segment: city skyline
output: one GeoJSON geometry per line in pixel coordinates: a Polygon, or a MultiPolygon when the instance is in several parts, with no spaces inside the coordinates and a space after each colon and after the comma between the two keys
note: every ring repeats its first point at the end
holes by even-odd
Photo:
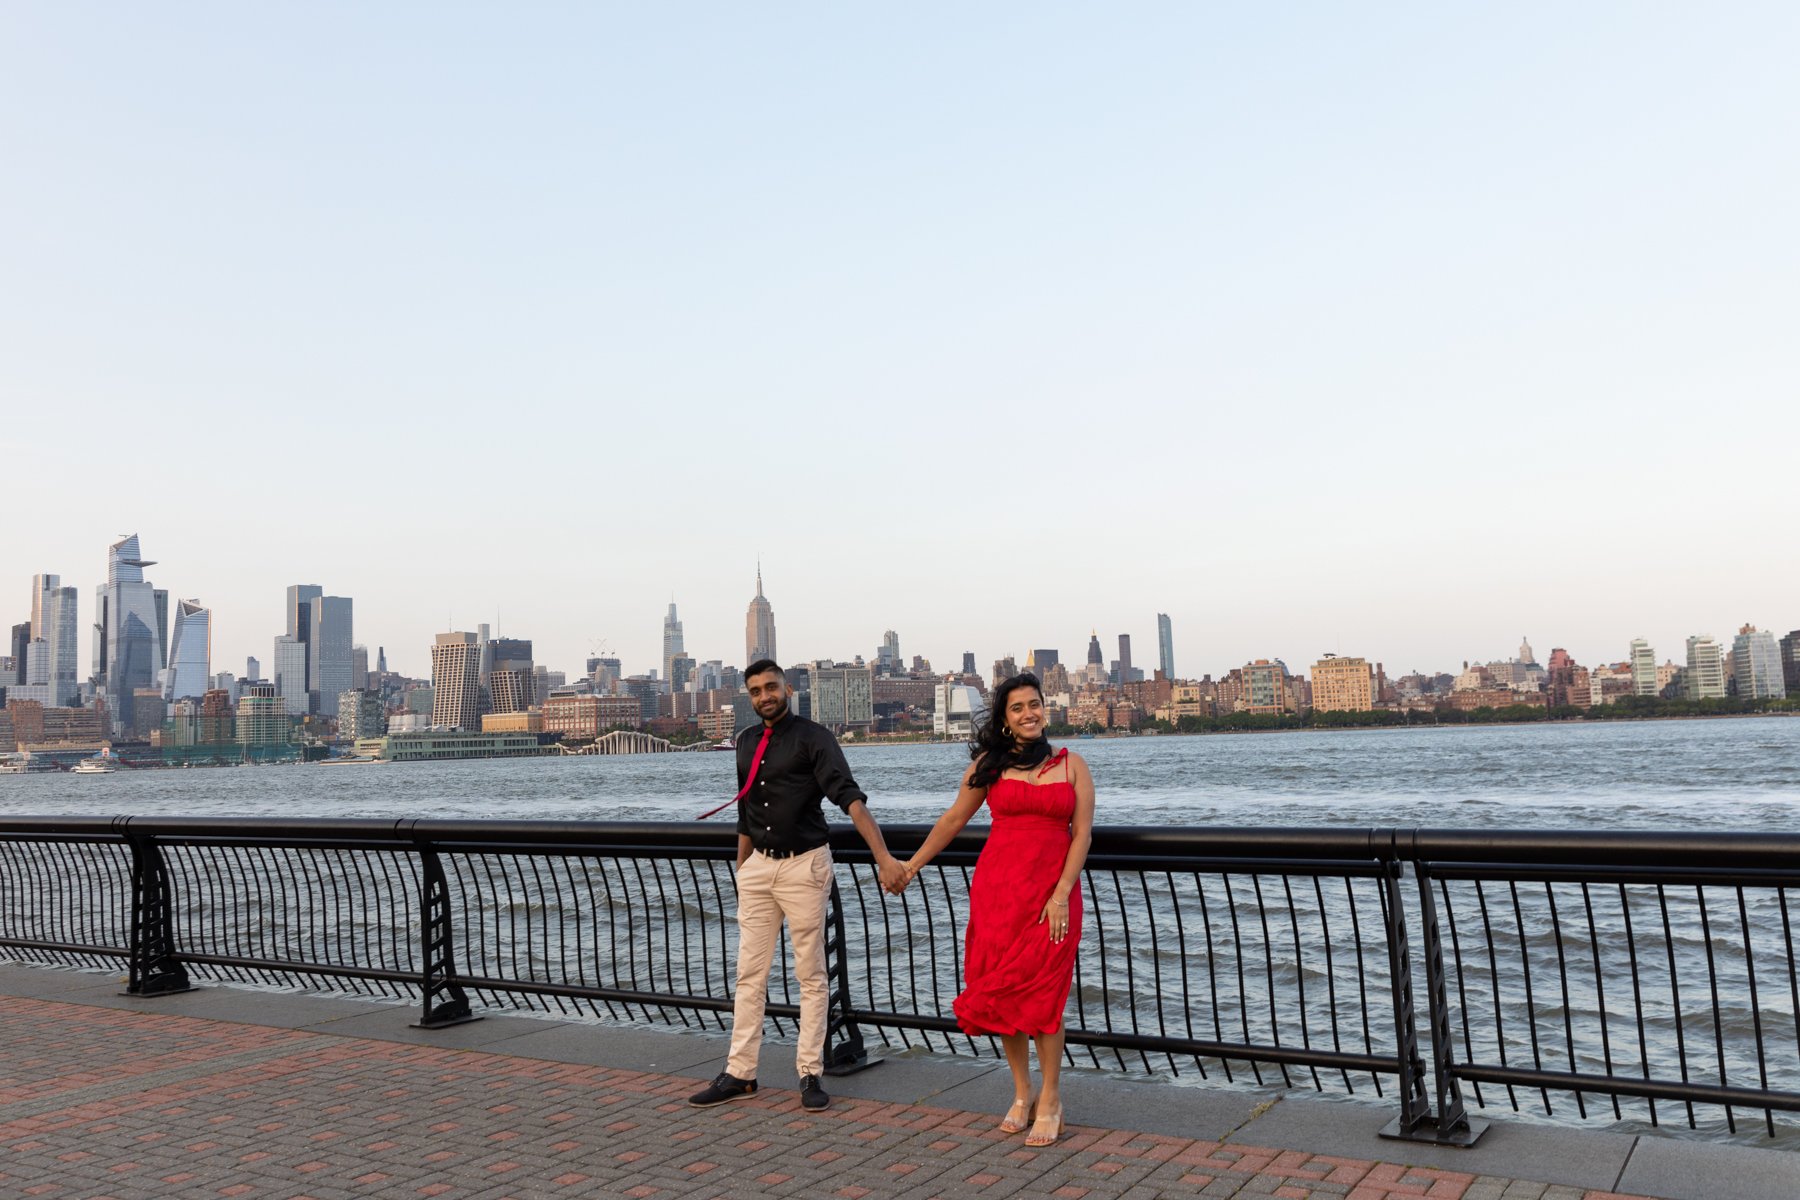
{"type": "MultiPolygon", "coordinates": [[[[321,712],[332,708],[324,699],[348,688],[352,644],[365,657],[384,650],[399,664],[393,668],[399,674],[429,679],[434,646],[443,633],[475,632],[468,628],[434,629],[424,635],[423,646],[405,639],[379,640],[363,632],[360,614],[354,637],[349,623],[355,596],[326,596],[319,585],[288,585],[282,589],[287,634],[274,637],[273,655],[236,654],[232,643],[219,643],[215,606],[191,598],[178,601],[173,612],[164,611],[170,591],[145,583],[144,568],[158,564],[141,561],[138,534],[114,542],[107,550],[109,579],[143,590],[138,607],[147,607],[152,593],[164,633],[172,637],[165,663],[153,628],[138,631],[138,654],[151,654],[174,674],[184,622],[191,621],[205,645],[198,658],[190,651],[185,670],[198,672],[201,663],[210,663],[210,674],[236,671],[236,664],[252,658],[267,663],[266,678],[276,684],[294,716],[305,714],[309,691],[320,694],[321,712]],[[313,686],[324,649],[330,687],[313,686]]],[[[1242,655],[1193,661],[1203,651],[1189,648],[1196,639],[1167,611],[1156,611],[1141,623],[1154,632],[1159,657],[1136,670],[1147,679],[1163,661],[1166,648],[1176,662],[1175,678],[1218,676],[1233,668],[1263,659],[1284,661],[1295,674],[1304,674],[1307,664],[1323,656],[1353,656],[1384,664],[1390,678],[1412,673],[1455,673],[1464,665],[1532,654],[1527,635],[1516,653],[1502,648],[1480,648],[1484,637],[1470,634],[1477,647],[1445,661],[1413,662],[1387,657],[1382,648],[1361,643],[1286,651],[1257,646],[1242,655]],[[1173,651],[1178,639],[1184,650],[1173,651]]],[[[1020,639],[987,650],[921,648],[907,635],[905,621],[898,621],[871,637],[871,645],[827,646],[779,660],[788,665],[817,661],[849,661],[859,656],[871,664],[879,662],[890,637],[899,647],[898,662],[905,666],[916,653],[930,662],[937,674],[959,674],[965,655],[971,654],[983,675],[994,661],[1011,657],[1023,670],[1039,648],[1060,653],[1070,663],[1083,653],[1079,637],[1020,639]]],[[[1643,642],[1657,663],[1692,665],[1697,640],[1710,641],[1713,654],[1726,655],[1744,638],[1738,629],[1745,624],[1777,637],[1800,625],[1800,603],[1785,618],[1733,621],[1720,628],[1699,628],[1677,639],[1614,635],[1612,647],[1573,645],[1565,638],[1538,638],[1582,664],[1631,662],[1643,642]]],[[[668,680],[667,666],[673,655],[694,662],[720,660],[727,666],[745,667],[730,657],[730,649],[715,642],[686,646],[685,621],[677,616],[678,600],[665,604],[655,650],[634,654],[628,638],[606,639],[628,675],[652,674],[668,680]]],[[[33,619],[47,622],[53,597],[64,622],[67,607],[78,604],[78,588],[59,588],[57,573],[36,573],[28,578],[33,619]]],[[[775,604],[764,595],[763,572],[759,564],[746,618],[747,642],[763,627],[776,637],[775,604]]],[[[538,664],[576,678],[594,646],[565,658],[553,650],[529,654],[538,664]]],[[[494,644],[532,631],[503,631],[485,622],[471,622],[490,632],[494,644]]],[[[1134,628],[1105,634],[1128,657],[1134,628]]],[[[1092,662],[1101,638],[1098,627],[1090,627],[1084,655],[1092,662]]],[[[78,613],[75,623],[93,640],[99,619],[78,613]]],[[[142,681],[133,676],[131,686],[162,686],[162,666],[142,681]]],[[[81,643],[97,670],[102,656],[89,641],[81,643]]],[[[178,693],[194,689],[189,675],[183,681],[169,680],[178,693]]],[[[788,645],[812,640],[791,630],[783,636],[788,645]]],[[[543,647],[547,639],[527,635],[522,645],[543,647]]],[[[1120,665],[1101,644],[1100,661],[1120,665]]],[[[102,584],[95,602],[105,603],[109,585],[102,584]]],[[[1506,639],[1496,634],[1484,640],[1495,647],[1506,639]]],[[[359,614],[370,610],[370,597],[358,604],[359,614]]],[[[709,614],[704,628],[716,628],[716,614],[709,614]]],[[[1291,646],[1299,637],[1288,636],[1282,643],[1291,646]]],[[[374,612],[384,608],[375,597],[374,612]]]]}
{"type": "Polygon", "coordinates": [[[34,573],[76,582],[86,643],[100,548],[135,528],[158,559],[155,587],[209,608],[214,666],[270,657],[285,588],[315,578],[356,603],[355,639],[421,677],[435,633],[487,623],[568,671],[604,642],[642,671],[660,662],[657,615],[677,600],[690,656],[730,660],[743,645],[747,583],[760,556],[787,660],[874,653],[886,629],[939,667],[1055,646],[1077,659],[1086,630],[1131,635],[1140,666],[1159,660],[1156,612],[1171,616],[1177,671],[1195,675],[1258,658],[1361,654],[1402,672],[1503,655],[1521,632],[1596,662],[1639,635],[1676,660],[1690,635],[1792,626],[1800,563],[1766,529],[1793,501],[1780,455],[1800,438],[1792,281],[1800,271],[1800,163],[1776,153],[1800,99],[1800,9],[1763,3],[1716,14],[1610,6],[1295,12],[1151,4],[1124,22],[1056,8],[781,9],[563,10],[516,22],[434,11],[427,45],[409,9],[199,11],[178,5],[94,19],[58,5],[10,13],[0,81],[0,146],[15,184],[1,197],[0,456],[12,495],[45,499],[8,524],[1,595],[19,598],[34,573]],[[507,446],[508,489],[487,488],[494,443],[507,446]]]}

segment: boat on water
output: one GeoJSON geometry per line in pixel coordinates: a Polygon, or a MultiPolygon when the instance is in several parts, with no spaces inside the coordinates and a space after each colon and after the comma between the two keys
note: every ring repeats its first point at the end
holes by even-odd
{"type": "Polygon", "coordinates": [[[27,759],[8,756],[0,759],[0,774],[23,774],[27,772],[28,764],[27,759]]]}
{"type": "Polygon", "coordinates": [[[109,758],[94,757],[81,760],[72,769],[73,774],[88,774],[115,773],[118,768],[109,758]]]}
{"type": "Polygon", "coordinates": [[[359,756],[344,756],[319,760],[318,765],[328,766],[351,765],[376,765],[385,764],[388,760],[375,757],[359,756]]]}

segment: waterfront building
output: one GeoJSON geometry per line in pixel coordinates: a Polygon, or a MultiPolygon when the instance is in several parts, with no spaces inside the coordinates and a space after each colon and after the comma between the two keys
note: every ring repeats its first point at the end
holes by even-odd
{"type": "Polygon", "coordinates": [[[1633,693],[1638,696],[1657,696],[1662,687],[1658,683],[1654,651],[1644,638],[1632,639],[1630,646],[1630,665],[1633,693]]]}
{"type": "Polygon", "coordinates": [[[975,688],[946,679],[933,685],[933,735],[963,740],[972,736],[974,724],[980,719],[985,705],[980,694],[975,688]]]}
{"type": "Polygon", "coordinates": [[[233,700],[226,690],[214,688],[205,692],[198,706],[197,743],[204,745],[220,745],[236,741],[233,700]]]}
{"type": "MultiPolygon", "coordinates": [[[[433,760],[539,756],[560,753],[554,744],[545,744],[536,733],[492,733],[435,729],[416,733],[390,734],[382,737],[361,739],[354,743],[355,754],[394,762],[433,760]]],[[[480,647],[470,633],[470,679],[478,680],[480,647]]]]}
{"type": "Polygon", "coordinates": [[[435,692],[431,684],[423,683],[416,683],[404,691],[402,698],[402,708],[408,713],[429,717],[435,708],[435,692]]]}
{"type": "Polygon", "coordinates": [[[1359,657],[1347,657],[1328,654],[1312,665],[1312,706],[1317,711],[1371,711],[1374,706],[1373,676],[1367,661],[1359,657]]]}
{"type": "Polygon", "coordinates": [[[1289,674],[1282,660],[1258,659],[1243,667],[1244,692],[1239,702],[1239,710],[1255,714],[1278,715],[1295,710],[1295,698],[1289,686],[1289,674]]]}
{"type": "Polygon", "coordinates": [[[779,661],[776,646],[776,628],[771,604],[764,595],[759,561],[757,571],[756,595],[749,604],[746,620],[746,665],[764,659],[779,661]]]}
{"type": "Polygon", "coordinates": [[[1732,657],[1737,696],[1752,699],[1778,699],[1786,696],[1780,649],[1773,631],[1758,631],[1754,625],[1745,624],[1739,631],[1733,642],[1732,657]]]}
{"type": "Polygon", "coordinates": [[[198,698],[210,689],[211,613],[196,599],[179,601],[175,615],[165,697],[171,700],[198,698]]]}
{"type": "Polygon", "coordinates": [[[709,739],[724,740],[733,737],[737,727],[737,718],[736,707],[729,704],[715,710],[698,713],[695,718],[696,725],[700,732],[709,739]]]}
{"type": "Polygon", "coordinates": [[[288,711],[286,699],[280,695],[276,684],[268,683],[247,683],[241,686],[235,721],[238,743],[248,746],[263,746],[284,745],[291,741],[293,720],[288,711]]]}
{"type": "Polygon", "coordinates": [[[98,587],[92,674],[97,693],[107,699],[115,735],[134,736],[140,732],[133,725],[136,690],[157,686],[166,663],[168,592],[153,587],[144,577],[144,568],[156,564],[143,558],[138,537],[133,533],[108,546],[107,581],[98,587]]]}
{"type": "Polygon", "coordinates": [[[1157,618],[1159,649],[1159,667],[1165,678],[1172,681],[1177,678],[1174,667],[1172,640],[1172,625],[1170,617],[1165,613],[1158,613],[1157,618]]]}
{"type": "Polygon", "coordinates": [[[671,693],[680,693],[688,690],[693,681],[693,677],[696,665],[695,660],[682,652],[669,660],[669,674],[668,685],[671,693]]]}
{"type": "Polygon", "coordinates": [[[639,721],[645,723],[655,718],[659,713],[658,700],[660,688],[657,680],[649,676],[635,675],[620,681],[619,686],[620,693],[637,701],[639,708],[639,721]]]}
{"type": "Polygon", "coordinates": [[[1547,702],[1552,706],[1572,706],[1578,708],[1589,708],[1592,704],[1592,687],[1589,671],[1575,662],[1564,648],[1554,648],[1551,655],[1547,678],[1547,702]]]}
{"type": "Polygon", "coordinates": [[[685,648],[682,622],[678,619],[676,603],[671,600],[663,625],[662,653],[663,671],[663,678],[670,680],[677,691],[680,685],[674,684],[675,676],[673,661],[676,657],[685,656],[685,648]]]}
{"type": "Polygon", "coordinates": [[[575,739],[590,739],[616,727],[641,728],[644,720],[639,701],[633,696],[553,695],[545,700],[542,710],[544,732],[575,739]]]}
{"type": "Polygon", "coordinates": [[[378,737],[387,733],[387,716],[380,695],[364,688],[343,691],[337,698],[338,737],[352,741],[362,738],[378,737]]]}
{"type": "Polygon", "coordinates": [[[386,732],[390,734],[418,732],[430,729],[432,725],[429,712],[419,713],[407,712],[389,716],[386,732]]]}
{"type": "Polygon", "coordinates": [[[1788,695],[1793,696],[1800,695],[1800,630],[1795,630],[1782,637],[1778,643],[1782,665],[1784,682],[1788,695]]]}
{"type": "Polygon", "coordinates": [[[812,705],[811,719],[817,723],[836,730],[866,728],[873,724],[873,670],[868,666],[819,661],[812,664],[809,671],[812,705]]]}
{"type": "Polygon", "coordinates": [[[306,640],[308,652],[307,685],[310,696],[310,712],[326,712],[338,695],[362,684],[353,681],[353,600],[348,597],[320,595],[310,602],[311,634],[306,640]]]}
{"type": "Polygon", "coordinates": [[[1626,663],[1604,664],[1593,669],[1590,674],[1592,705],[1604,705],[1612,703],[1622,696],[1635,694],[1634,674],[1632,664],[1626,663]]]}
{"type": "Polygon", "coordinates": [[[272,650],[272,664],[273,682],[277,695],[282,699],[284,710],[289,716],[304,717],[311,711],[310,697],[306,685],[308,661],[307,645],[298,638],[282,634],[274,639],[272,650]]]}
{"type": "Polygon", "coordinates": [[[544,717],[541,710],[532,710],[500,712],[485,714],[482,718],[481,733],[540,733],[545,731],[544,717]]]}
{"type": "Polygon", "coordinates": [[[60,575],[42,574],[33,577],[32,611],[29,636],[45,641],[48,654],[44,683],[48,685],[56,706],[66,706],[74,703],[79,693],[78,622],[78,588],[61,586],[60,575]]]}
{"type": "Polygon", "coordinates": [[[447,729],[475,730],[479,727],[480,707],[480,670],[483,645],[475,632],[446,632],[437,635],[432,650],[433,725],[447,729]]]}
{"type": "Polygon", "coordinates": [[[1695,635],[1688,638],[1686,642],[1687,656],[1683,693],[1685,698],[1694,700],[1724,698],[1727,694],[1724,654],[1721,645],[1710,635],[1695,635]]]}

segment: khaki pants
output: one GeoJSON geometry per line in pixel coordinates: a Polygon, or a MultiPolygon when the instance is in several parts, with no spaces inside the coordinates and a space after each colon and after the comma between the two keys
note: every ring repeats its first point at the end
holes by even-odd
{"type": "Polygon", "coordinates": [[[799,1075],[821,1074],[828,1009],[828,979],[825,952],[825,920],[833,874],[833,861],[828,846],[778,860],[753,851],[737,874],[738,916],[740,940],[731,1045],[727,1071],[739,1079],[755,1079],[763,1029],[768,977],[784,917],[794,952],[794,976],[800,985],[800,1017],[796,1058],[799,1075]]]}

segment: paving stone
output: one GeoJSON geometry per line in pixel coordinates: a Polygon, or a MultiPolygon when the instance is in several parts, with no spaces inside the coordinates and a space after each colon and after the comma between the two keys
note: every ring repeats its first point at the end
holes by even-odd
{"type": "MultiPolygon", "coordinates": [[[[0,1195],[82,1196],[427,1197],[473,1200],[581,1195],[680,1197],[835,1196],[906,1200],[1050,1196],[1065,1200],[1149,1200],[1230,1197],[1473,1200],[1582,1200],[1581,1190],[1426,1163],[1315,1153],[1332,1145],[1231,1138],[1263,1093],[1175,1089],[1157,1113],[1156,1086],[1068,1076],[1068,1089],[1128,1088],[1110,1103],[1095,1089],[1080,1115],[1103,1124],[1071,1126],[1060,1144],[1037,1149],[997,1132],[993,1068],[908,1058],[842,1082],[830,1110],[809,1114],[775,1075],[755,1098],[708,1111],[687,1107],[694,1067],[717,1054],[716,1038],[497,1019],[431,1036],[405,1027],[402,1013],[349,1004],[338,1018],[328,1006],[209,997],[184,1012],[102,1004],[92,976],[7,990],[10,967],[0,971],[0,1195]],[[1138,1110],[1160,1128],[1122,1128],[1138,1110]]],[[[772,1045],[765,1066],[782,1063],[784,1052],[772,1045]]]]}

